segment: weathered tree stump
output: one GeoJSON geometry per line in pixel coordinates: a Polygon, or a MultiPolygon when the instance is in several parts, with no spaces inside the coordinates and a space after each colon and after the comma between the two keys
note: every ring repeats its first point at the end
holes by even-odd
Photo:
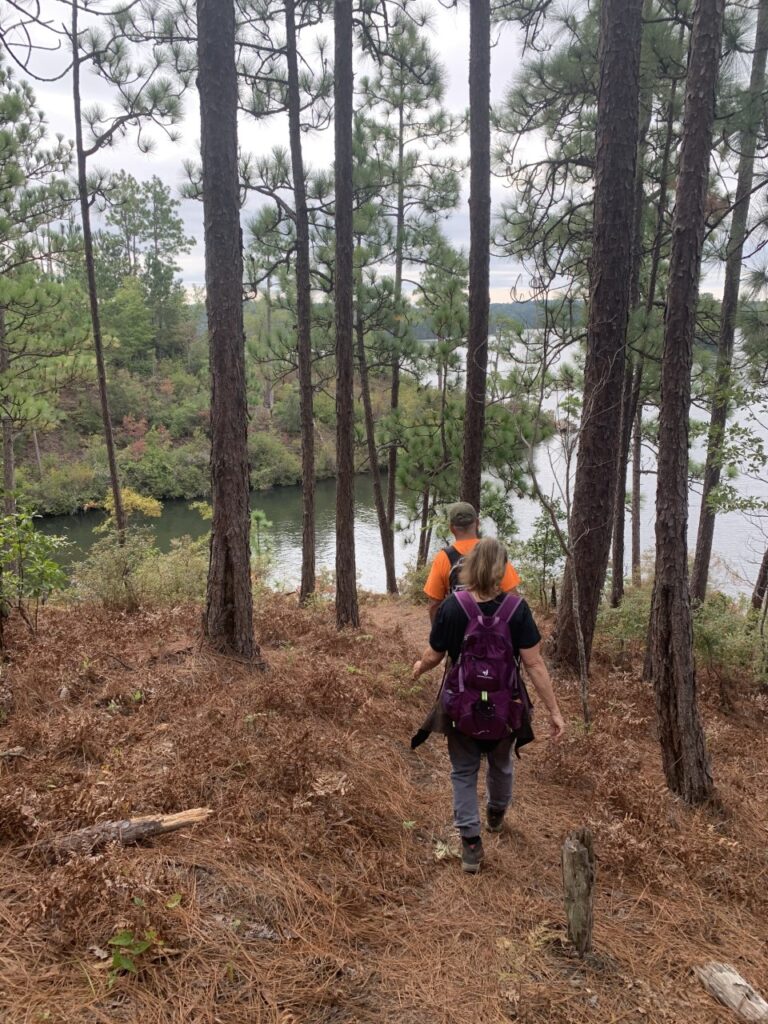
{"type": "Polygon", "coordinates": [[[737,1013],[747,1022],[768,1022],[768,1004],[754,988],[729,965],[722,963],[711,963],[701,967],[695,968],[695,972],[709,993],[721,1003],[737,1013]]]}
{"type": "Polygon", "coordinates": [[[565,906],[568,924],[568,937],[581,957],[592,948],[593,910],[593,896],[596,871],[592,832],[585,828],[572,832],[564,841],[561,853],[565,906]]]}
{"type": "Polygon", "coordinates": [[[100,848],[113,842],[128,845],[155,836],[167,834],[185,827],[204,822],[214,812],[207,808],[196,808],[174,814],[166,815],[155,815],[119,821],[108,821],[35,845],[35,850],[56,860],[65,859],[72,854],[90,854],[100,848]]]}

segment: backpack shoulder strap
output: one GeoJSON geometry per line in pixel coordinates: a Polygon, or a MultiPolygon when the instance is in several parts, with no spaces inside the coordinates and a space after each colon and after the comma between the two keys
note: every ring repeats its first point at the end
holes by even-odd
{"type": "Polygon", "coordinates": [[[507,592],[497,612],[497,616],[504,622],[509,623],[522,602],[522,598],[518,595],[507,592]]]}
{"type": "Polygon", "coordinates": [[[451,568],[455,567],[459,560],[463,557],[453,544],[442,549],[444,554],[446,555],[449,561],[451,568]]]}
{"type": "Polygon", "coordinates": [[[482,613],[476,601],[468,591],[457,591],[454,595],[468,619],[479,616],[482,617],[482,613]]]}

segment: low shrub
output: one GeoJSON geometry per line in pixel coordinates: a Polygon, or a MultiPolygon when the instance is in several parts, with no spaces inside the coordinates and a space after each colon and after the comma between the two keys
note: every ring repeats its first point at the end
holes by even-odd
{"type": "Polygon", "coordinates": [[[176,605],[204,599],[209,560],[207,536],[193,540],[188,535],[171,540],[171,548],[169,552],[144,561],[137,571],[137,587],[142,606],[176,605]]]}
{"type": "Polygon", "coordinates": [[[52,594],[63,589],[66,583],[66,576],[58,561],[58,554],[68,543],[61,537],[45,535],[35,529],[33,518],[28,512],[0,515],[0,647],[2,647],[2,619],[13,607],[19,612],[32,631],[36,630],[39,608],[52,594]]]}
{"type": "Polygon", "coordinates": [[[85,560],[74,567],[72,575],[72,595],[78,600],[89,603],[96,603],[108,609],[124,611],[135,611],[141,605],[141,596],[138,583],[138,575],[143,565],[159,556],[151,530],[144,528],[129,528],[124,535],[123,542],[119,543],[117,534],[112,532],[96,541],[91,548],[85,560]]]}
{"type": "Polygon", "coordinates": [[[75,566],[72,575],[71,594],[76,600],[95,603],[109,609],[124,611],[134,611],[141,607],[179,604],[200,599],[204,596],[208,563],[207,537],[194,540],[187,536],[173,540],[170,551],[165,554],[158,551],[152,529],[131,527],[127,530],[122,545],[114,532],[95,542],[84,561],[75,566]]]}
{"type": "Polygon", "coordinates": [[[750,616],[748,602],[744,597],[736,601],[721,592],[711,592],[702,606],[697,609],[694,615],[694,641],[698,665],[705,667],[712,673],[728,682],[747,676],[757,677],[761,674],[762,654],[762,642],[750,616]]]}
{"type": "Polygon", "coordinates": [[[251,471],[251,487],[255,490],[266,490],[275,486],[295,485],[301,481],[301,466],[299,457],[291,447],[276,434],[265,431],[249,434],[248,446],[251,471]]]}
{"type": "Polygon", "coordinates": [[[207,495],[209,491],[209,445],[207,439],[200,430],[189,442],[173,447],[166,431],[152,428],[145,437],[122,451],[119,456],[119,463],[126,484],[138,491],[162,499],[195,498],[207,495]]]}
{"type": "Polygon", "coordinates": [[[94,460],[80,461],[68,463],[57,461],[48,456],[44,462],[42,479],[33,478],[24,469],[18,472],[18,486],[25,503],[43,515],[70,515],[87,508],[99,505],[109,485],[109,479],[106,464],[100,465],[94,460]]]}
{"type": "Polygon", "coordinates": [[[430,569],[429,563],[417,568],[415,562],[411,562],[407,566],[402,576],[398,582],[400,593],[416,604],[426,604],[427,598],[423,589],[426,583],[430,569]]]}
{"type": "MultiPolygon", "coordinates": [[[[712,592],[703,604],[695,610],[693,617],[694,649],[698,667],[705,669],[722,683],[730,683],[745,679],[760,680],[763,674],[763,641],[751,615],[746,598],[734,599],[720,592],[712,592]]],[[[601,607],[597,628],[597,642],[613,653],[624,651],[629,647],[631,653],[639,656],[645,652],[652,594],[652,586],[628,588],[619,608],[609,608],[605,602],[601,607]]]]}

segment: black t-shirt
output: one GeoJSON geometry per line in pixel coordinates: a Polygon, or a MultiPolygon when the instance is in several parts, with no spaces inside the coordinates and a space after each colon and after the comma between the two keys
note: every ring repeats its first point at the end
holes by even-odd
{"type": "MultiPolygon", "coordinates": [[[[445,600],[439,608],[432,627],[429,643],[433,650],[440,652],[447,652],[454,664],[458,659],[468,621],[467,617],[456,596],[452,595],[445,600]]],[[[517,655],[521,649],[531,649],[540,642],[541,637],[526,600],[522,600],[509,622],[511,639],[517,655]]],[[[479,608],[484,615],[491,616],[499,609],[505,595],[500,595],[495,599],[479,603],[479,608]]]]}

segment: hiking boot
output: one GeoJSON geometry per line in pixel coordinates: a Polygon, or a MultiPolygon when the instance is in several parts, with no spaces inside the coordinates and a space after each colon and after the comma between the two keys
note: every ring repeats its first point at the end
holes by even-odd
{"type": "Polygon", "coordinates": [[[469,873],[476,873],[480,870],[480,866],[484,853],[481,839],[478,837],[471,840],[462,837],[462,870],[469,873]]]}
{"type": "Polygon", "coordinates": [[[505,810],[498,810],[488,807],[486,811],[487,828],[490,833],[499,833],[502,831],[505,814],[505,810]]]}

